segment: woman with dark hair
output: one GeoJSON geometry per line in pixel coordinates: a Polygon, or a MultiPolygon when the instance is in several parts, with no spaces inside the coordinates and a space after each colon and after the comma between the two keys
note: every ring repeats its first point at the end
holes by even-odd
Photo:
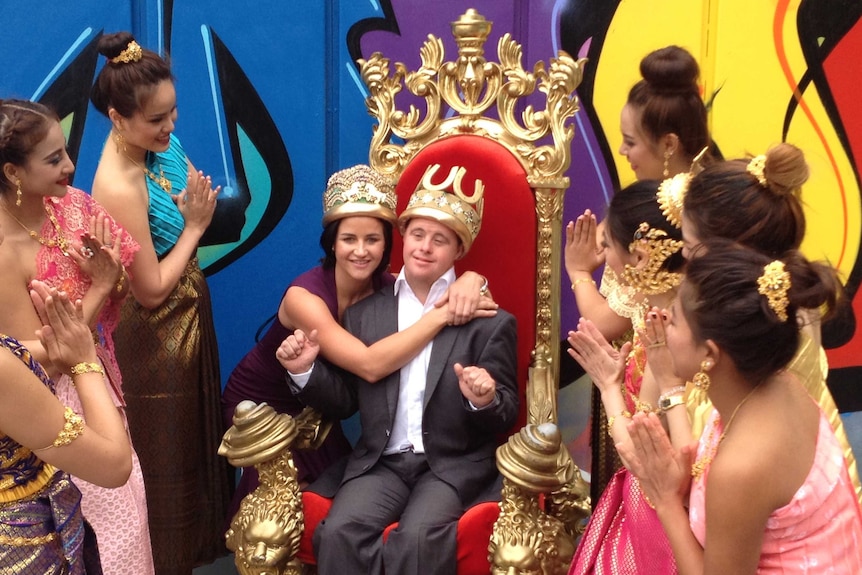
{"type": "MultiPolygon", "coordinates": [[[[93,331],[99,368],[104,375],[104,384],[125,424],[126,420],[122,378],[114,355],[113,334],[120,318],[120,308],[127,293],[123,266],[131,263],[138,246],[87,193],[68,185],[74,166],[65,150],[66,142],[57,115],[43,104],[23,100],[0,100],[0,209],[0,219],[7,229],[6,246],[17,256],[14,262],[6,261],[9,268],[22,270],[25,278],[37,279],[82,301],[84,315],[93,331]]],[[[154,573],[147,520],[145,489],[140,464],[133,449],[132,454],[132,472],[128,481],[117,488],[107,489],[73,474],[72,480],[82,493],[81,507],[99,540],[103,571],[109,575],[130,569],[143,575],[154,573]],[[118,514],[116,509],[126,509],[126,513],[118,514]]],[[[20,302],[15,310],[4,310],[0,330],[21,340],[39,362],[45,360],[45,351],[38,342],[28,340],[40,324],[29,302],[20,302]]],[[[83,412],[83,406],[73,379],[46,363],[45,367],[53,378],[58,399],[80,416],[83,412]]]]}
{"type": "MultiPolygon", "coordinates": [[[[710,144],[706,109],[698,87],[699,68],[691,53],[677,46],[668,46],[652,52],[640,61],[642,79],[632,87],[621,113],[621,129],[624,139],[618,153],[627,157],[638,180],[664,180],[686,172],[707,160],[701,155],[710,144]]],[[[631,294],[619,291],[617,278],[606,270],[599,290],[593,279],[593,274],[603,263],[602,254],[594,250],[598,227],[595,214],[588,210],[566,227],[565,265],[581,316],[592,320],[608,340],[618,339],[631,329],[633,314],[637,313],[631,294]]]]}
{"type": "Polygon", "coordinates": [[[668,347],[676,376],[693,382],[708,394],[714,406],[696,451],[690,446],[679,450],[671,446],[657,416],[637,414],[628,428],[633,442],[620,445],[620,453],[654,507],[672,547],[680,573],[862,573],[862,516],[840,447],[828,420],[787,366],[800,344],[802,324],[798,320],[800,310],[833,308],[841,287],[832,268],[805,260],[798,252],[789,252],[778,259],[725,241],[710,240],[690,263],[661,340],[654,344],[668,347]]]}
{"type": "MultiPolygon", "coordinates": [[[[667,46],[647,54],[640,62],[641,79],[630,90],[626,103],[622,109],[620,126],[623,138],[618,152],[627,158],[637,180],[662,180],[675,177],[682,178],[708,160],[705,156],[710,142],[707,121],[707,113],[698,84],[699,66],[691,54],[679,46],[667,46]]],[[[602,252],[596,249],[596,237],[601,235],[601,226],[592,210],[587,210],[566,226],[565,266],[580,316],[591,320],[605,337],[617,344],[631,337],[632,322],[640,313],[641,298],[623,285],[609,267],[605,265],[600,285],[594,280],[594,272],[604,264],[602,252]]],[[[596,501],[610,478],[621,465],[606,432],[605,415],[595,394],[592,400],[592,418],[590,443],[592,447],[591,494],[596,501]]]]}
{"type": "MultiPolygon", "coordinates": [[[[392,182],[368,166],[358,165],[335,173],[330,177],[323,197],[324,213],[320,244],[325,254],[321,264],[297,277],[284,293],[275,321],[259,342],[239,363],[229,377],[222,398],[224,423],[229,427],[237,404],[244,400],[267,403],[281,413],[299,414],[303,406],[285,383],[285,370],[275,356],[281,342],[299,328],[306,332],[317,329],[322,355],[333,364],[358,374],[370,381],[376,381],[399,369],[411,359],[448,323],[462,323],[474,317],[492,315],[497,306],[489,299],[481,297],[483,277],[469,271],[454,284],[448,300],[452,307],[440,305],[413,326],[368,346],[347,332],[339,323],[345,308],[395,281],[389,269],[396,201],[392,182]]],[[[310,483],[334,462],[352,451],[339,423],[335,422],[323,446],[314,451],[298,451],[293,454],[300,484],[310,483]]],[[[235,513],[242,498],[257,486],[257,476],[254,468],[245,468],[228,519],[235,513]]]]}
{"type": "Polygon", "coordinates": [[[229,501],[233,478],[225,460],[216,455],[222,432],[219,413],[220,387],[218,353],[208,288],[196,256],[197,245],[213,216],[218,188],[213,189],[209,178],[195,171],[173,131],[177,113],[176,94],[169,65],[160,55],[141,47],[127,31],[103,36],[99,41],[99,51],[107,60],[93,86],[91,98],[95,108],[111,120],[112,128],[103,149],[93,183],[92,194],[141,246],[128,268],[131,293],[115,336],[117,358],[123,373],[131,435],[138,447],[146,486],[150,528],[156,572],[189,575],[194,567],[227,553],[220,525],[229,501]]]}
{"type": "MultiPolygon", "coordinates": [[[[727,161],[709,166],[691,180],[686,193],[678,199],[682,201],[680,218],[683,238],[683,254],[690,259],[701,252],[698,248],[703,240],[722,238],[744,245],[773,258],[800,247],[806,229],[800,187],[807,181],[809,170],[802,151],[791,144],[783,143],[771,148],[766,154],[752,158],[727,161]]],[[[855,458],[845,432],[840,414],[827,386],[825,377],[828,367],[820,338],[821,312],[816,308],[800,308],[798,321],[803,327],[799,346],[787,369],[793,371],[827,416],[844,451],[850,475],[861,502],[862,494],[855,458]]],[[[704,394],[692,394],[688,400],[694,438],[699,437],[712,407],[704,394]]]]}
{"type": "Polygon", "coordinates": [[[631,88],[626,103],[621,112],[621,129],[624,140],[618,152],[627,158],[638,179],[663,179],[688,171],[695,157],[711,143],[707,125],[707,113],[698,84],[699,66],[689,51],[677,46],[668,46],[651,52],[640,61],[642,79],[631,88]]]}
{"type": "MultiPolygon", "coordinates": [[[[608,209],[603,242],[606,264],[620,279],[621,286],[631,290],[640,302],[632,321],[643,332],[648,306],[668,306],[673,299],[682,276],[681,233],[663,214],[657,199],[658,181],[645,180],[633,184],[614,196],[608,209]]],[[[592,515],[573,559],[570,575],[617,572],[664,575],[675,573],[673,558],[667,539],[655,536],[660,523],[641,492],[637,480],[623,467],[614,474],[594,506],[592,515]]],[[[615,445],[627,441],[626,423],[633,413],[641,411],[667,413],[668,430],[681,444],[691,441],[684,411],[671,409],[681,403],[672,393],[661,395],[647,359],[647,349],[639,333],[617,350],[610,345],[591,321],[582,318],[576,331],[569,332],[570,355],[581,364],[595,385],[608,418],[607,429],[615,445]]]]}

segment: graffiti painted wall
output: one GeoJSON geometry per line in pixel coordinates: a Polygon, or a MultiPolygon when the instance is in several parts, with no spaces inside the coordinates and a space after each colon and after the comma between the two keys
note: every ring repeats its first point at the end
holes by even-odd
{"type": "MultiPolygon", "coordinates": [[[[145,0],[36,3],[14,0],[4,3],[4,34],[0,36],[0,97],[36,98],[59,109],[77,168],[74,185],[88,190],[110,124],[88,104],[89,87],[102,64],[94,48],[101,34],[127,28],[147,47],[169,53],[176,77],[179,113],[177,132],[193,162],[225,187],[214,222],[200,255],[212,288],[223,378],[253,344],[257,328],[272,315],[289,280],[319,260],[321,195],[328,173],[365,160],[373,122],[364,109],[365,92],[354,61],[378,51],[412,69],[419,65],[419,47],[429,32],[442,37],[448,58],[456,53],[448,25],[471,6],[495,24],[486,48],[490,59],[499,36],[507,32],[524,45],[524,65],[548,59],[561,49],[590,59],[582,86],[565,212],[569,219],[588,207],[600,213],[614,190],[634,180],[627,163],[615,153],[620,144],[619,113],[629,87],[638,79],[638,59],[655,48],[674,43],[689,49],[701,63],[704,98],[711,99],[710,124],[715,143],[726,158],[761,152],[774,142],[789,141],[804,149],[813,173],[804,191],[809,228],[804,248],[808,256],[829,258],[842,272],[857,315],[862,312],[860,244],[860,166],[862,162],[862,103],[852,95],[862,67],[855,55],[862,47],[862,3],[849,0],[652,0],[478,0],[474,1],[362,0],[287,2],[280,0],[145,0]]],[[[862,422],[852,421],[861,412],[862,337],[852,316],[826,328],[831,388],[857,446],[862,447],[862,422]]],[[[589,382],[579,381],[565,388],[561,412],[577,463],[590,467],[583,433],[588,415],[589,382]]],[[[578,312],[565,285],[563,330],[575,324],[578,312]]]]}

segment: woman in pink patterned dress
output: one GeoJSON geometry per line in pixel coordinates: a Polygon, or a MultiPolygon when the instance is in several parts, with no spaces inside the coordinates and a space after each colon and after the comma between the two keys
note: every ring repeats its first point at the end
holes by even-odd
{"type": "MultiPolygon", "coordinates": [[[[0,165],[4,173],[0,181],[0,214],[8,242],[16,244],[19,262],[29,278],[36,279],[65,292],[73,299],[82,298],[85,316],[93,329],[99,359],[105,372],[105,383],[116,407],[125,420],[121,379],[114,353],[112,334],[118,322],[120,305],[128,290],[125,266],[130,264],[138,246],[89,195],[68,185],[74,167],[65,150],[65,138],[56,114],[41,104],[19,100],[0,101],[0,165]]],[[[105,574],[119,573],[152,574],[153,570],[144,486],[139,463],[133,449],[133,468],[129,480],[117,489],[106,489],[72,477],[83,495],[82,510],[96,532],[105,574]]],[[[60,400],[80,414],[84,411],[71,377],[63,376],[57,379],[56,391],[60,400]]],[[[13,336],[32,337],[31,325],[5,327],[13,336]]],[[[40,346],[29,343],[36,357],[40,356],[40,346]]]]}
{"type": "Polygon", "coordinates": [[[809,262],[794,250],[777,259],[722,240],[711,240],[698,248],[699,256],[691,260],[667,321],[656,332],[665,336],[654,344],[667,344],[677,374],[705,390],[714,407],[696,451],[691,445],[675,451],[655,415],[637,415],[628,429],[633,441],[618,448],[654,508],[669,539],[680,574],[722,573],[747,574],[862,574],[862,516],[841,448],[826,416],[792,372],[786,368],[798,348],[802,327],[797,312],[801,309],[833,308],[841,288],[833,268],[809,262]]]}

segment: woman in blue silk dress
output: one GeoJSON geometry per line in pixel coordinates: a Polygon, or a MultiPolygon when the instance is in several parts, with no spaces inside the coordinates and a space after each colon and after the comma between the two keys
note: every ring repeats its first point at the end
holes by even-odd
{"type": "Polygon", "coordinates": [[[116,354],[123,376],[131,435],[138,448],[146,488],[150,530],[156,573],[189,575],[194,568],[227,553],[221,528],[233,482],[231,469],[216,453],[222,435],[218,357],[209,291],[195,253],[200,239],[212,219],[218,189],[213,189],[209,178],[194,170],[173,131],[176,118],[176,94],[169,65],[158,54],[140,47],[130,33],[122,32],[101,37],[98,50],[108,59],[95,82],[91,98],[94,106],[111,120],[112,129],[102,153],[92,187],[93,195],[142,247],[128,270],[132,295],[124,305],[122,321],[115,334],[116,354]]]}

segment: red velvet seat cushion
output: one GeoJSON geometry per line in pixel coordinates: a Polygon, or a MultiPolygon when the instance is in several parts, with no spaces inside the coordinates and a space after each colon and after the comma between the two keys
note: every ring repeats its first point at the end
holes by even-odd
{"type": "MultiPolygon", "coordinates": [[[[457,535],[457,575],[487,575],[490,571],[490,564],[488,560],[488,545],[494,524],[499,514],[499,504],[495,502],[484,502],[469,508],[459,520],[457,535]]],[[[327,514],[332,504],[331,500],[311,492],[302,492],[302,500],[305,517],[305,533],[301,539],[298,557],[304,564],[316,564],[311,542],[311,535],[319,523],[327,514]]],[[[396,527],[397,523],[388,527],[384,532],[384,540],[390,531],[396,527]]]]}

